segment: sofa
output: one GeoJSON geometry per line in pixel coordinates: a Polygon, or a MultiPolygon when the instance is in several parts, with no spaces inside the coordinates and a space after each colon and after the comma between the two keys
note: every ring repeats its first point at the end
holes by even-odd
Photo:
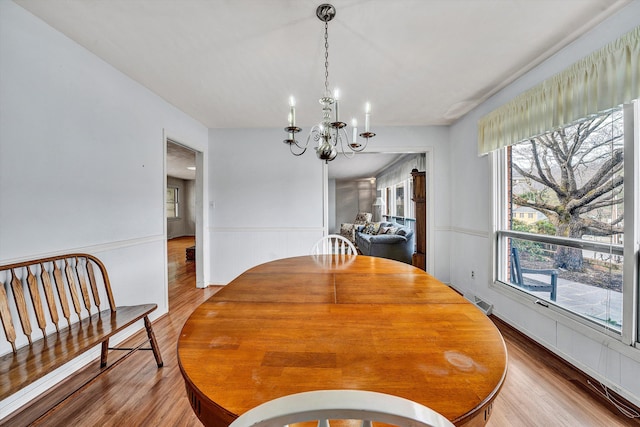
{"type": "Polygon", "coordinates": [[[355,219],[353,223],[341,223],[340,234],[341,235],[346,238],[355,245],[355,231],[358,226],[364,225],[372,220],[372,213],[365,212],[361,212],[357,214],[355,219]]]}
{"type": "Polygon", "coordinates": [[[412,256],[415,248],[414,241],[414,231],[409,227],[391,222],[371,222],[358,226],[355,231],[355,239],[358,250],[364,255],[381,257],[395,260],[410,264],[412,263],[412,256]]]}

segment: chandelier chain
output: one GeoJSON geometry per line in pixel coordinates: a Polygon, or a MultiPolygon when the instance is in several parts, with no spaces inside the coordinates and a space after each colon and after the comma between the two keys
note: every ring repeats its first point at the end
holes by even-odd
{"type": "Polygon", "coordinates": [[[328,21],[325,21],[325,32],[324,36],[325,40],[325,95],[330,97],[328,78],[329,73],[328,68],[329,65],[328,60],[328,50],[329,46],[328,41],[328,21]]]}

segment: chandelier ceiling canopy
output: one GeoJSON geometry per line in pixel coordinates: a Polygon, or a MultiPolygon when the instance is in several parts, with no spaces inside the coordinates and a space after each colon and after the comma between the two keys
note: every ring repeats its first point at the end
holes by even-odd
{"type": "Polygon", "coordinates": [[[320,123],[313,126],[310,131],[304,144],[300,144],[295,137],[302,129],[296,125],[295,97],[291,96],[289,100],[290,109],[288,119],[288,126],[284,128],[288,135],[284,142],[289,145],[291,153],[297,156],[304,155],[311,139],[317,144],[315,150],[318,158],[327,162],[334,160],[340,150],[344,156],[349,158],[366,148],[369,139],[376,135],[370,131],[370,124],[371,108],[368,101],[365,106],[365,114],[364,131],[358,134],[357,121],[354,117],[351,122],[352,130],[352,137],[350,141],[346,123],[340,120],[339,103],[339,90],[335,88],[332,92],[329,87],[329,62],[328,24],[336,15],[336,8],[330,4],[321,4],[316,11],[316,15],[324,24],[325,70],[324,95],[318,100],[322,107],[322,119],[320,123]],[[358,135],[362,138],[364,143],[358,142],[358,135]]]}

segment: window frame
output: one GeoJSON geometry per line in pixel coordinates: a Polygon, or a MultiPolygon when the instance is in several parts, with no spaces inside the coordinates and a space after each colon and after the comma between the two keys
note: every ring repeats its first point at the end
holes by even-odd
{"type": "Polygon", "coordinates": [[[394,216],[401,218],[406,218],[405,214],[406,212],[406,181],[407,180],[394,184],[394,216]],[[402,215],[398,215],[398,208],[399,206],[397,202],[398,198],[401,198],[402,203],[401,204],[402,211],[402,215]],[[400,196],[399,191],[403,194],[400,196]]]}
{"type": "MultiPolygon", "coordinates": [[[[625,180],[624,195],[624,210],[633,214],[625,215],[624,243],[620,245],[552,236],[508,230],[507,226],[511,213],[506,207],[509,199],[507,190],[508,166],[507,148],[501,148],[490,153],[492,200],[492,232],[493,238],[491,243],[492,273],[491,288],[517,301],[532,305],[536,311],[574,329],[579,329],[588,336],[598,339],[604,335],[628,348],[638,349],[640,345],[640,323],[639,282],[640,254],[638,250],[640,243],[639,225],[640,221],[640,173],[640,102],[636,100],[623,106],[624,122],[624,156],[625,160],[624,171],[625,180]],[[508,267],[507,242],[509,237],[545,243],[560,244],[567,246],[591,250],[613,249],[614,254],[624,255],[623,276],[622,327],[620,332],[594,322],[578,314],[546,300],[542,301],[535,296],[500,280],[499,274],[508,267]]],[[[637,351],[633,351],[633,357],[640,360],[640,356],[637,351]]]]}
{"type": "Polygon", "coordinates": [[[167,208],[170,202],[167,196],[165,202],[165,216],[167,220],[180,220],[180,199],[179,201],[180,194],[179,187],[174,185],[167,185],[166,191],[173,190],[174,196],[173,208],[174,216],[167,216],[168,209],[167,208]]]}
{"type": "Polygon", "coordinates": [[[390,221],[399,221],[406,225],[407,222],[412,223],[416,222],[415,213],[415,208],[413,202],[413,178],[409,178],[405,180],[381,189],[381,193],[385,202],[386,212],[381,215],[390,221]],[[403,205],[402,207],[405,215],[401,216],[398,215],[396,202],[397,190],[401,186],[403,189],[403,205]],[[408,216],[407,214],[411,214],[413,216],[408,216]]]}

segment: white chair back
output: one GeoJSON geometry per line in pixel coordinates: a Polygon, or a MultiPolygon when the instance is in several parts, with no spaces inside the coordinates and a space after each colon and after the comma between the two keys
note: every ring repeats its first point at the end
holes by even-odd
{"type": "Polygon", "coordinates": [[[372,422],[380,422],[401,427],[455,427],[452,423],[442,415],[425,406],[403,398],[381,393],[358,390],[320,390],[289,395],[269,401],[250,410],[239,416],[229,427],[282,427],[290,424],[308,421],[318,421],[318,427],[329,427],[329,420],[362,420],[362,427],[370,427],[372,422]]]}
{"type": "Polygon", "coordinates": [[[330,234],[322,238],[315,243],[311,250],[311,255],[328,255],[332,254],[351,255],[357,255],[357,248],[348,239],[340,235],[330,234]]]}

